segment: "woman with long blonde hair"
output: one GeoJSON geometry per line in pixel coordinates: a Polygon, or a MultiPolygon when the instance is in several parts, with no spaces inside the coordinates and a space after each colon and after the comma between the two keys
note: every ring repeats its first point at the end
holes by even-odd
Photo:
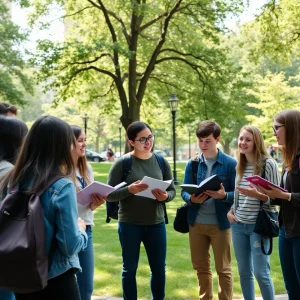
{"type": "MultiPolygon", "coordinates": [[[[264,209],[270,212],[275,218],[277,214],[276,207],[270,204],[270,199],[255,187],[247,182],[245,178],[254,175],[260,175],[269,181],[277,185],[279,184],[279,171],[276,162],[270,158],[265,147],[263,137],[259,129],[254,126],[248,125],[241,128],[238,140],[238,158],[236,188],[233,205],[227,216],[232,225],[232,239],[238,266],[242,290],[245,300],[255,300],[254,275],[258,282],[262,296],[264,300],[274,300],[274,288],[270,273],[270,257],[262,252],[261,247],[261,236],[254,232],[255,225],[262,200],[264,209]]],[[[268,239],[264,239],[264,244],[267,249],[269,248],[269,243],[268,239]]]]}

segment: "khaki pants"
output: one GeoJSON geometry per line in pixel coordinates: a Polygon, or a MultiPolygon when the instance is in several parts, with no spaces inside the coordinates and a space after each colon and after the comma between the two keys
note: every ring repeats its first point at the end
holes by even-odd
{"type": "Polygon", "coordinates": [[[210,224],[210,225],[195,223],[194,226],[189,226],[189,235],[191,258],[193,267],[197,272],[199,287],[199,300],[209,300],[213,299],[212,274],[210,263],[210,255],[209,250],[211,245],[213,249],[216,270],[218,275],[219,285],[219,289],[218,296],[219,300],[232,300],[232,285],[231,262],[231,255],[230,251],[231,241],[231,229],[220,231],[218,225],[210,224]]]}

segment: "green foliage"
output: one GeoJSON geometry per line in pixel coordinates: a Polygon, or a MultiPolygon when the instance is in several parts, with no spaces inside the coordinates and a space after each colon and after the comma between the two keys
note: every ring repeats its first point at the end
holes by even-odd
{"type": "Polygon", "coordinates": [[[21,104],[25,103],[24,94],[24,90],[27,92],[32,93],[32,85],[28,77],[24,72],[25,64],[20,49],[21,44],[25,41],[27,36],[26,33],[22,33],[19,27],[13,23],[10,19],[7,8],[4,1],[0,0],[0,100],[14,104],[21,104]]]}
{"type": "Polygon", "coordinates": [[[278,62],[289,61],[291,54],[298,55],[298,50],[300,43],[300,26],[299,22],[300,14],[300,2],[292,0],[278,0],[280,1],[269,0],[265,5],[262,14],[258,16],[257,21],[249,26],[257,28],[257,33],[260,37],[254,41],[253,58],[260,56],[267,55],[278,62]]]}
{"type": "MultiPolygon", "coordinates": [[[[226,86],[234,76],[235,72],[226,61],[226,51],[218,47],[220,32],[224,29],[223,22],[228,13],[235,13],[241,10],[243,1],[179,0],[152,1],[148,2],[115,0],[107,2],[82,1],[70,0],[64,1],[36,0],[32,2],[35,9],[32,14],[31,24],[39,23],[42,16],[47,14],[50,7],[57,3],[65,12],[63,18],[67,29],[64,43],[53,43],[45,40],[39,42],[38,54],[32,62],[40,67],[39,80],[44,81],[53,78],[48,87],[56,90],[57,101],[74,97],[82,103],[91,103],[99,99],[106,111],[112,113],[114,108],[120,103],[123,124],[125,128],[131,121],[140,119],[142,106],[149,107],[148,99],[168,99],[170,93],[175,91],[182,96],[181,99],[195,99],[213,98],[217,94],[228,93],[226,86]],[[185,95],[190,89],[194,94],[185,95]],[[204,89],[207,95],[202,96],[204,89]]],[[[218,97],[214,102],[219,110],[222,111],[224,97],[218,97]]],[[[182,110],[189,105],[182,103],[182,110]]],[[[184,115],[189,115],[189,108],[184,115]]]]}
{"type": "Polygon", "coordinates": [[[248,104],[251,107],[255,108],[260,112],[256,115],[251,115],[247,116],[248,120],[253,124],[259,127],[265,136],[268,143],[275,142],[275,138],[273,136],[273,132],[271,128],[274,116],[280,111],[286,109],[300,109],[300,102],[299,97],[300,93],[299,76],[290,78],[286,81],[284,73],[274,74],[268,72],[265,77],[258,75],[256,76],[253,89],[248,89],[247,92],[255,97],[256,101],[248,104]],[[291,86],[290,82],[294,82],[294,86],[291,86]],[[297,86],[295,84],[298,83],[297,86]]]}

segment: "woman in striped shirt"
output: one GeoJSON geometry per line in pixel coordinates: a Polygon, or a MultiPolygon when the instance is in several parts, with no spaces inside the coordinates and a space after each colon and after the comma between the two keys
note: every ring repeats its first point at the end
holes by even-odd
{"type": "MultiPolygon", "coordinates": [[[[280,178],[279,171],[276,162],[269,156],[264,144],[263,136],[258,128],[254,126],[245,126],[241,128],[238,140],[238,153],[237,176],[235,196],[233,205],[227,216],[232,225],[232,238],[239,271],[240,279],[243,295],[245,300],[255,300],[254,275],[258,282],[262,296],[264,300],[274,300],[274,288],[272,280],[270,276],[270,256],[264,255],[261,249],[261,236],[255,233],[254,229],[260,206],[260,201],[263,201],[263,208],[277,215],[275,206],[270,205],[270,199],[264,194],[260,192],[257,188],[246,181],[244,177],[255,175],[263,175],[265,179],[279,186],[280,178]]],[[[269,249],[269,244],[268,239],[264,240],[265,249],[269,249]]]]}

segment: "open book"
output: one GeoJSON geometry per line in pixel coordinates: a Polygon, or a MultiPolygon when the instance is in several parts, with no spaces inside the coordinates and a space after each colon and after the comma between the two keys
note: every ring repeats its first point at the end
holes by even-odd
{"type": "Polygon", "coordinates": [[[181,188],[190,194],[194,194],[198,195],[202,193],[207,190],[212,190],[216,191],[220,189],[220,185],[222,182],[219,176],[217,175],[213,175],[203,180],[199,185],[191,184],[184,184],[180,185],[181,188]]]}
{"type": "Polygon", "coordinates": [[[94,181],[83,189],[77,193],[77,200],[79,204],[84,205],[88,205],[91,201],[91,195],[94,194],[99,194],[104,197],[116,190],[127,184],[126,182],[123,182],[119,184],[114,187],[110,186],[110,185],[95,181],[94,181]]]}
{"type": "Polygon", "coordinates": [[[145,190],[134,195],[140,196],[147,197],[147,198],[156,199],[152,193],[151,191],[154,189],[159,189],[165,191],[171,183],[172,182],[172,178],[171,180],[164,181],[157,179],[152,178],[150,177],[144,176],[140,183],[143,183],[148,185],[148,188],[145,190]]]}
{"type": "Polygon", "coordinates": [[[256,186],[260,186],[266,189],[270,189],[269,186],[272,186],[277,188],[285,192],[287,192],[288,191],[282,188],[283,187],[278,186],[267,180],[257,175],[252,175],[254,176],[245,177],[246,180],[256,186]]]}

